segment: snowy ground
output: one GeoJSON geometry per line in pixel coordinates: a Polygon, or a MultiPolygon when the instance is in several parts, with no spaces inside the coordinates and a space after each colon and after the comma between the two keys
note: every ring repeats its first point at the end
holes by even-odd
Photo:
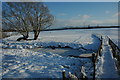
{"type": "MultiPolygon", "coordinates": [[[[38,53],[39,52],[35,52],[24,49],[18,49],[20,50],[12,49],[6,49],[8,50],[3,49],[3,51],[5,54],[3,57],[3,77],[6,78],[11,78],[15,77],[20,78],[62,78],[62,71],[65,70],[67,72],[71,72],[72,70],[72,74],[73,73],[80,69],[78,66],[81,66],[82,63],[79,62],[81,62],[80,59],[71,58],[67,57],[63,57],[59,55],[52,53],[47,53],[42,52],[42,51],[38,53]]],[[[76,72],[79,73],[80,75],[80,72],[76,72]]]]}
{"type": "Polygon", "coordinates": [[[107,41],[104,41],[103,50],[104,59],[103,57],[104,60],[103,65],[103,71],[104,73],[100,76],[103,78],[117,78],[118,77],[117,70],[114,60],[112,56],[111,48],[109,44],[108,45],[107,41]],[[111,67],[111,65],[112,65],[112,66],[111,67]],[[111,72],[112,72],[112,73],[111,74],[111,72]]]}
{"type": "MultiPolygon", "coordinates": [[[[81,29],[73,30],[69,30],[65,31],[67,30],[53,31],[45,31],[41,32],[37,41],[33,41],[36,42],[40,41],[43,42],[61,42],[70,43],[83,44],[83,46],[89,44],[89,45],[93,43],[95,41],[93,40],[94,38],[95,37],[90,34],[94,34],[99,36],[101,35],[105,35],[109,36],[112,40],[114,40],[115,43],[118,44],[118,28],[108,28],[110,29],[105,28],[103,29],[81,29]]],[[[14,36],[4,39],[5,41],[9,41],[9,43],[11,42],[15,42],[16,44],[16,41],[15,40],[19,37],[21,36],[14,36]]],[[[30,38],[33,38],[33,34],[31,32],[30,34],[30,38]]],[[[31,42],[33,42],[32,40],[31,42]]]]}
{"type": "Polygon", "coordinates": [[[107,37],[105,38],[104,36],[103,43],[102,55],[103,56],[99,57],[99,62],[97,64],[97,72],[95,73],[97,73],[96,77],[99,78],[107,79],[118,80],[120,79],[120,76],[118,75],[117,68],[115,64],[115,63],[112,53],[110,45],[108,43],[108,38],[107,37]]]}
{"type": "MultiPolygon", "coordinates": [[[[118,46],[118,29],[89,29],[87,30],[84,29],[80,30],[70,30],[52,31],[47,31],[41,32],[40,36],[39,36],[38,40],[34,41],[23,41],[17,42],[16,39],[21,36],[17,35],[16,37],[15,35],[7,38],[3,39],[0,44],[2,44],[1,48],[5,48],[6,49],[2,49],[3,56],[2,54],[3,65],[3,77],[7,77],[11,78],[15,77],[24,78],[34,78],[38,77],[43,78],[62,78],[62,71],[65,70],[67,74],[70,72],[78,77],[80,77],[80,66],[84,65],[86,69],[86,70],[90,68],[92,64],[91,65],[91,60],[87,59],[82,59],[70,57],[67,56],[70,55],[78,55],[93,52],[93,54],[97,50],[100,43],[99,38],[102,35],[106,36],[105,35],[109,36],[118,46]],[[50,46],[54,46],[58,47],[59,45],[63,47],[68,46],[69,46],[73,49],[63,49],[57,48],[54,50],[45,47],[50,46]],[[37,48],[41,46],[46,48],[37,48]],[[88,50],[86,50],[82,49],[84,48],[88,50]]],[[[87,75],[90,76],[90,72],[92,71],[88,71],[87,75]]],[[[31,34],[30,38],[33,38],[32,33],[29,34],[31,34]]]]}
{"type": "MultiPolygon", "coordinates": [[[[56,48],[59,44],[62,47],[69,46],[75,49],[77,49],[83,47],[86,49],[90,49],[97,50],[98,46],[100,42],[98,38],[100,37],[100,35],[94,34],[87,34],[84,36],[82,36],[86,33],[80,32],[79,34],[78,30],[73,31],[69,30],[68,31],[62,30],[64,31],[55,31],[41,32],[40,37],[39,36],[38,40],[34,41],[22,41],[18,42],[15,40],[21,36],[16,35],[18,36],[14,36],[4,39],[3,41],[4,45],[3,43],[3,48],[13,48],[11,49],[16,48],[34,48],[42,46],[43,47],[52,46],[56,46],[56,48]],[[81,33],[83,34],[80,34],[81,33]]],[[[30,33],[30,38],[33,38],[33,33],[30,33]]]]}

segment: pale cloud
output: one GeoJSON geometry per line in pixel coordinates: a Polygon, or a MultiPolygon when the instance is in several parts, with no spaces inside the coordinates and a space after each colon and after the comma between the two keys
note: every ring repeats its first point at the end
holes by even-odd
{"type": "Polygon", "coordinates": [[[112,19],[100,20],[91,20],[91,22],[89,23],[93,24],[106,25],[117,25],[118,24],[118,20],[116,19],[114,19],[110,18],[112,19]]]}
{"type": "Polygon", "coordinates": [[[104,12],[107,14],[109,14],[111,12],[107,10],[107,11],[104,12]]]}
{"type": "Polygon", "coordinates": [[[68,20],[70,25],[71,23],[73,27],[74,26],[79,26],[85,24],[83,23],[88,23],[90,17],[91,19],[91,16],[89,15],[85,15],[87,14],[83,15],[79,14],[80,15],[75,16],[68,20]]]}
{"type": "Polygon", "coordinates": [[[81,14],[78,14],[78,17],[81,17],[81,14]]]}
{"type": "Polygon", "coordinates": [[[106,24],[118,24],[118,19],[109,19],[104,21],[106,21],[106,24]]]}
{"type": "Polygon", "coordinates": [[[92,16],[87,15],[83,15],[82,17],[83,19],[87,19],[91,17],[92,16]]]}
{"type": "Polygon", "coordinates": [[[68,14],[64,13],[60,13],[57,15],[62,16],[66,16],[68,14]]]}
{"type": "Polygon", "coordinates": [[[120,16],[120,12],[118,12],[116,13],[111,17],[116,17],[120,16]]]}
{"type": "Polygon", "coordinates": [[[73,26],[78,26],[82,23],[84,22],[80,19],[71,19],[67,20],[63,19],[58,19],[54,25],[56,27],[60,27],[73,26]]]}
{"type": "Polygon", "coordinates": [[[92,25],[90,26],[94,25],[92,26],[97,25],[117,25],[118,23],[118,19],[116,18],[112,18],[112,17],[108,19],[103,20],[93,19],[92,20],[93,15],[92,17],[88,15],[78,15],[76,16],[75,16],[70,19],[64,20],[66,19],[58,19],[55,27],[58,26],[64,27],[75,26],[85,26],[92,25]]]}
{"type": "MultiPolygon", "coordinates": [[[[84,23],[90,23],[88,22],[89,20],[88,20],[91,17],[90,15],[86,15],[85,13],[83,16],[82,14],[78,14],[77,16],[72,17],[71,19],[67,20],[67,22],[69,23],[69,25],[71,25],[71,26],[80,26],[83,25],[84,23]]],[[[68,24],[67,25],[68,25],[68,24]]]]}
{"type": "Polygon", "coordinates": [[[103,22],[99,20],[91,20],[91,22],[89,23],[94,24],[102,24],[103,22]]]}

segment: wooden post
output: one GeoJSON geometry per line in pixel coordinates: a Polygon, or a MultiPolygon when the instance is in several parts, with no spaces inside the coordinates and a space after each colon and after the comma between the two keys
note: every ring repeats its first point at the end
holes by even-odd
{"type": "Polygon", "coordinates": [[[94,71],[93,69],[93,80],[95,80],[95,66],[96,68],[95,63],[95,54],[92,54],[92,59],[94,71]]]}
{"type": "Polygon", "coordinates": [[[108,37],[108,42],[110,46],[110,39],[108,37]]]}
{"type": "Polygon", "coordinates": [[[101,40],[99,51],[99,56],[102,56],[101,52],[102,46],[102,42],[101,40]]]}
{"type": "Polygon", "coordinates": [[[65,71],[64,69],[62,73],[63,79],[64,80],[66,80],[66,76],[65,71]]]}
{"type": "Polygon", "coordinates": [[[118,62],[118,66],[120,66],[120,53],[118,49],[117,48],[116,46],[116,54],[117,56],[116,57],[118,62]]]}
{"type": "Polygon", "coordinates": [[[120,67],[120,56],[118,52],[118,64],[120,67]]]}
{"type": "Polygon", "coordinates": [[[101,35],[101,42],[103,38],[102,37],[101,35]]]}
{"type": "Polygon", "coordinates": [[[81,68],[82,78],[82,80],[86,79],[87,77],[85,73],[85,69],[83,65],[81,68]]]}

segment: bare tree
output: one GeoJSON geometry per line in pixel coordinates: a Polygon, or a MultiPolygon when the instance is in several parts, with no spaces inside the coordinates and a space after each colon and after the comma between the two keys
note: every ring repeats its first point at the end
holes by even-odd
{"type": "Polygon", "coordinates": [[[3,5],[2,9],[3,7],[2,11],[3,9],[2,14],[2,19],[3,27],[9,27],[9,28],[14,30],[18,32],[23,35],[23,37],[18,39],[18,40],[25,39],[26,40],[29,36],[28,37],[29,30],[28,26],[29,27],[28,23],[29,24],[26,17],[27,13],[26,9],[28,8],[26,4],[24,3],[20,3],[10,2],[6,2],[8,3],[3,3],[3,5]]]}
{"type": "Polygon", "coordinates": [[[34,33],[34,40],[36,40],[37,39],[40,32],[40,31],[45,29],[52,25],[53,21],[54,21],[54,17],[51,15],[49,10],[47,6],[41,3],[36,3],[31,6],[32,8],[28,16],[29,19],[34,33]]]}
{"type": "Polygon", "coordinates": [[[15,30],[21,34],[23,35],[23,37],[18,39],[19,40],[23,39],[26,40],[28,40],[26,39],[30,36],[28,35],[30,31],[33,31],[34,33],[34,40],[36,40],[37,39],[39,34],[41,30],[45,29],[50,26],[51,26],[52,23],[54,19],[52,15],[51,15],[49,10],[48,10],[47,6],[46,6],[41,2],[6,2],[8,3],[3,3],[3,8],[2,15],[3,13],[2,19],[3,23],[2,21],[4,27],[8,26],[11,29],[15,30]]]}

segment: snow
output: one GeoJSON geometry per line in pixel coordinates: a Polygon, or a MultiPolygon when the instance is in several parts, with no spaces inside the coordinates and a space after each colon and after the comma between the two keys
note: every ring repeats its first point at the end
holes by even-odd
{"type": "MultiPolygon", "coordinates": [[[[5,48],[18,49],[25,48],[23,49],[28,48],[32,48],[43,47],[47,47],[52,46],[57,47],[59,46],[64,47],[68,46],[74,49],[87,49],[91,51],[95,51],[99,48],[98,47],[100,44],[99,36],[95,34],[88,34],[85,36],[79,35],[81,34],[75,34],[77,33],[76,30],[73,34],[75,35],[73,37],[72,32],[70,35],[70,32],[72,31],[68,31],[68,33],[69,33],[68,35],[66,32],[66,36],[64,35],[66,31],[61,31],[62,34],[60,34],[59,32],[55,31],[56,32],[52,31],[50,35],[46,35],[46,33],[50,34],[47,32],[45,33],[44,31],[43,34],[41,32],[41,37],[37,38],[39,39],[35,41],[21,41],[19,42],[15,40],[18,38],[18,34],[17,36],[12,36],[4,39],[2,43],[4,44],[0,47],[5,48]],[[52,38],[51,36],[52,34],[52,38]]],[[[33,34],[31,33],[30,33],[31,35],[33,34]]],[[[31,36],[30,37],[31,39],[31,36]]]]}
{"type": "Polygon", "coordinates": [[[108,43],[108,39],[104,37],[103,44],[102,57],[99,58],[99,61],[97,65],[97,76],[95,77],[100,78],[106,78],[109,79],[107,78],[114,79],[118,79],[119,77],[118,72],[117,74],[117,69],[113,58],[111,48],[109,44],[108,43]]]}
{"type": "MultiPolygon", "coordinates": [[[[92,34],[99,36],[102,35],[106,35],[110,37],[112,39],[118,44],[118,28],[111,28],[107,29],[89,29],[73,30],[68,30],[52,31],[44,31],[40,33],[38,40],[34,41],[28,41],[28,43],[31,42],[29,43],[33,42],[31,43],[36,42],[41,42],[39,41],[44,42],[49,42],[47,43],[54,42],[60,42],[71,43],[80,44],[84,46],[89,44],[89,45],[93,43],[93,38],[92,34]]],[[[16,39],[20,37],[20,36],[17,35],[16,37],[14,34],[14,36],[6,38],[6,39],[3,40],[8,41],[10,42],[8,43],[12,42],[15,42],[16,44],[16,39]]],[[[30,37],[29,37],[30,39],[33,38],[33,33],[30,33],[30,37]]],[[[21,42],[25,42],[27,41],[23,41],[21,42]]]]}
{"type": "Polygon", "coordinates": [[[81,66],[82,63],[80,63],[80,59],[73,58],[69,57],[63,57],[59,55],[53,53],[35,52],[29,50],[23,49],[3,49],[4,54],[3,59],[3,71],[4,69],[3,76],[5,78],[17,78],[15,77],[24,78],[32,78],[36,77],[45,78],[43,77],[50,78],[62,78],[62,71],[65,70],[67,72],[71,72],[72,74],[75,70],[75,72],[80,69],[79,66],[81,66]]]}
{"type": "MultiPolygon", "coordinates": [[[[117,28],[114,28],[110,29],[94,29],[70,30],[50,31],[45,31],[41,32],[38,38],[38,40],[33,41],[21,41],[19,42],[15,40],[21,36],[22,35],[14,35],[10,37],[0,40],[0,48],[2,48],[1,54],[0,55],[2,56],[0,59],[3,60],[3,76],[1,72],[0,74],[5,78],[62,78],[62,71],[65,70],[67,76],[76,78],[77,77],[79,78],[81,75],[80,71],[82,66],[84,66],[85,71],[85,75],[86,73],[87,77],[92,78],[92,76],[93,68],[90,67],[94,64],[92,64],[91,59],[85,58],[80,58],[68,57],[69,55],[73,55],[77,56],[81,54],[94,53],[97,51],[98,47],[100,44],[100,40],[101,36],[109,36],[118,46],[118,36],[118,30],[117,28]],[[59,46],[63,47],[68,46],[72,48],[62,48],[50,49],[49,46],[53,46],[57,47],[59,46]],[[38,48],[41,47],[43,48],[38,48]]],[[[108,50],[109,48],[109,46],[105,47],[106,43],[103,47],[103,53],[107,53],[102,55],[102,57],[99,57],[99,63],[97,64],[98,72],[97,70],[98,77],[106,78],[111,77],[109,76],[113,74],[107,74],[111,71],[115,72],[114,73],[114,77],[118,77],[116,76],[116,72],[113,60],[111,58],[110,51],[108,50]],[[107,70],[107,68],[110,64],[114,66],[108,68],[112,70],[107,70]]],[[[33,38],[33,34],[31,31],[29,39],[30,38],[31,40],[33,38]]]]}
{"type": "Polygon", "coordinates": [[[2,72],[1,74],[2,70],[2,49],[0,49],[0,80],[2,79],[2,72]]]}

